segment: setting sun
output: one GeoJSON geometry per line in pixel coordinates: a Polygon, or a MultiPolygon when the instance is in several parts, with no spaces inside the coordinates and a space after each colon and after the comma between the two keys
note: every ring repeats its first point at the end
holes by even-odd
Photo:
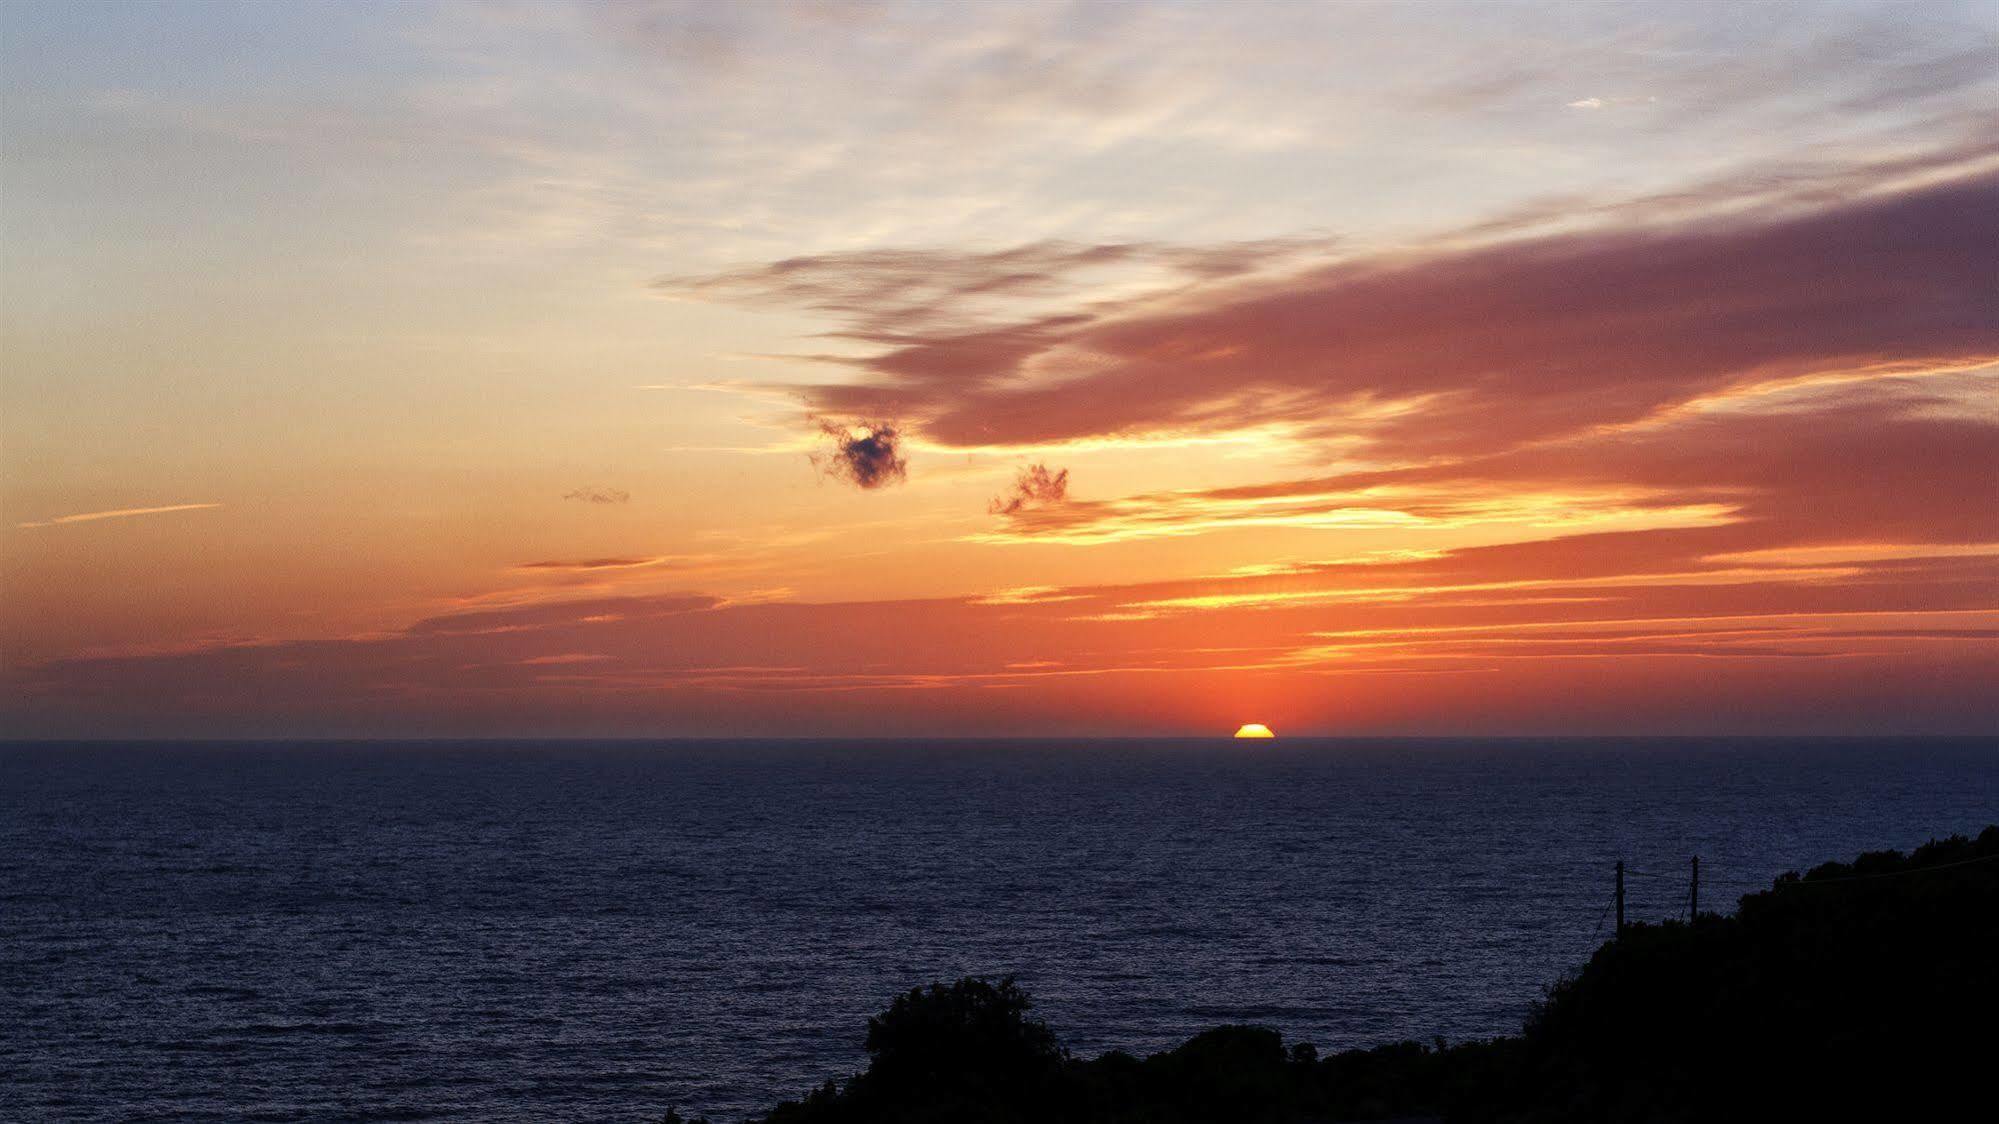
{"type": "Polygon", "coordinates": [[[1267,739],[1276,737],[1274,733],[1268,726],[1261,723],[1247,723],[1240,726],[1233,736],[1238,739],[1267,739]]]}

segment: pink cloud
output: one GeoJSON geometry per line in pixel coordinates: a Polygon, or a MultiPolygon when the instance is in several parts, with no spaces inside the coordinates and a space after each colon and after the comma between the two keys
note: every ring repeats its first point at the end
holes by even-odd
{"type": "MultiPolygon", "coordinates": [[[[823,295],[825,263],[808,259],[704,282],[753,300],[796,301],[844,319],[849,334],[892,345],[871,358],[838,360],[872,375],[869,380],[795,388],[813,409],[834,415],[893,417],[920,426],[928,439],[956,446],[1031,445],[1161,430],[1226,430],[1278,422],[1317,437],[1364,436],[1382,457],[1465,455],[1637,420],[1696,398],[1753,382],[1883,365],[1960,363],[1999,358],[1999,314],[1991,298],[1987,248],[1999,242],[1999,175],[1986,174],[1889,194],[1859,196],[1800,213],[1795,208],[1521,239],[1474,248],[1340,261],[1274,278],[1229,281],[1153,299],[962,330],[951,328],[953,301],[1012,275],[989,255],[959,260],[948,283],[920,302],[888,282],[823,295]],[[1051,366],[1066,374],[1052,382],[1028,377],[1051,366]]],[[[1084,253],[1071,247],[1048,271],[1084,253]]]]}

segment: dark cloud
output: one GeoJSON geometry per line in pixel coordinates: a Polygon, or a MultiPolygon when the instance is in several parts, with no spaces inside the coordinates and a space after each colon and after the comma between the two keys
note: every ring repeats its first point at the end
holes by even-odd
{"type": "Polygon", "coordinates": [[[562,497],[567,500],[606,505],[629,503],[630,498],[629,493],[621,489],[578,488],[567,493],[562,497]]]}
{"type": "Polygon", "coordinates": [[[1009,516],[1028,508],[1048,507],[1066,501],[1069,472],[1066,468],[1053,472],[1044,464],[1037,463],[1019,470],[1012,488],[1007,494],[994,498],[989,505],[989,514],[1009,516]]]}
{"type": "MultiPolygon", "coordinates": [[[[932,299],[911,300],[893,283],[881,300],[862,282],[823,299],[780,285],[755,290],[765,300],[797,301],[844,318],[853,333],[888,345],[875,356],[843,360],[870,377],[795,388],[811,408],[835,416],[894,416],[922,426],[927,439],[954,446],[1030,445],[1156,431],[1217,431],[1280,423],[1313,438],[1364,438],[1378,457],[1468,456],[1639,420],[1705,395],[1760,381],[1859,369],[1982,361],[1999,355],[1999,302],[1992,301],[1989,247],[1999,243],[1999,175],[1988,173],[1893,193],[1844,183],[1833,201],[1786,194],[1786,207],[1741,214],[1710,198],[1694,217],[1321,265],[1282,276],[1239,277],[1109,309],[1087,305],[1006,325],[952,330],[932,299]]],[[[960,259],[938,298],[1009,280],[1011,267],[989,255],[960,259]]],[[[839,287],[828,258],[768,267],[777,277],[799,272],[839,287]]]]}
{"type": "Polygon", "coordinates": [[[824,474],[849,482],[864,490],[871,490],[906,480],[908,460],[900,454],[901,435],[893,424],[884,422],[862,422],[849,425],[821,422],[821,433],[832,442],[832,449],[811,455],[812,464],[824,474]]]}

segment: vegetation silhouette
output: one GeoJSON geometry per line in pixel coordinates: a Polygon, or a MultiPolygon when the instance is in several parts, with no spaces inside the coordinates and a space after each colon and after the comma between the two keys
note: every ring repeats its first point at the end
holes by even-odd
{"type": "Polygon", "coordinates": [[[1934,841],[1906,856],[1887,850],[1781,877],[1770,890],[1745,895],[1735,914],[1629,926],[1537,1004],[1519,1035],[1454,1045],[1406,1042],[1321,1056],[1308,1043],[1286,1047],[1277,1031],[1224,1025],[1145,1059],[1114,1051],[1090,1060],[1069,1056],[1014,981],[971,979],[909,991],[868,1022],[868,1069],[776,1107],[762,1124],[1272,1124],[1423,1118],[1473,1122],[1656,1122],[1754,1120],[1903,1120],[1989,1101],[1988,1071],[1999,1023],[1999,825],[1976,837],[1934,841]]]}

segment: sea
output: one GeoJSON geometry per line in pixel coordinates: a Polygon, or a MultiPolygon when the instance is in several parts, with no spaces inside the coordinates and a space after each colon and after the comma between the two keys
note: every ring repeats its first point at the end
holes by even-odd
{"type": "Polygon", "coordinates": [[[1549,984],[1580,965],[1613,928],[1614,864],[1626,863],[1626,913],[1635,922],[1684,917],[1698,855],[1701,909],[1722,911],[1778,874],[1999,822],[1999,738],[1941,740],[1196,740],[87,744],[0,744],[0,1118],[9,1121],[658,1121],[669,1108],[732,1123],[865,1065],[865,1020],[905,989],[966,976],[1015,976],[1070,1050],[1156,1052],[1221,1023],[1263,1024],[1326,1051],[1406,1039],[1470,1039],[1514,1032],[1549,984]]]}

